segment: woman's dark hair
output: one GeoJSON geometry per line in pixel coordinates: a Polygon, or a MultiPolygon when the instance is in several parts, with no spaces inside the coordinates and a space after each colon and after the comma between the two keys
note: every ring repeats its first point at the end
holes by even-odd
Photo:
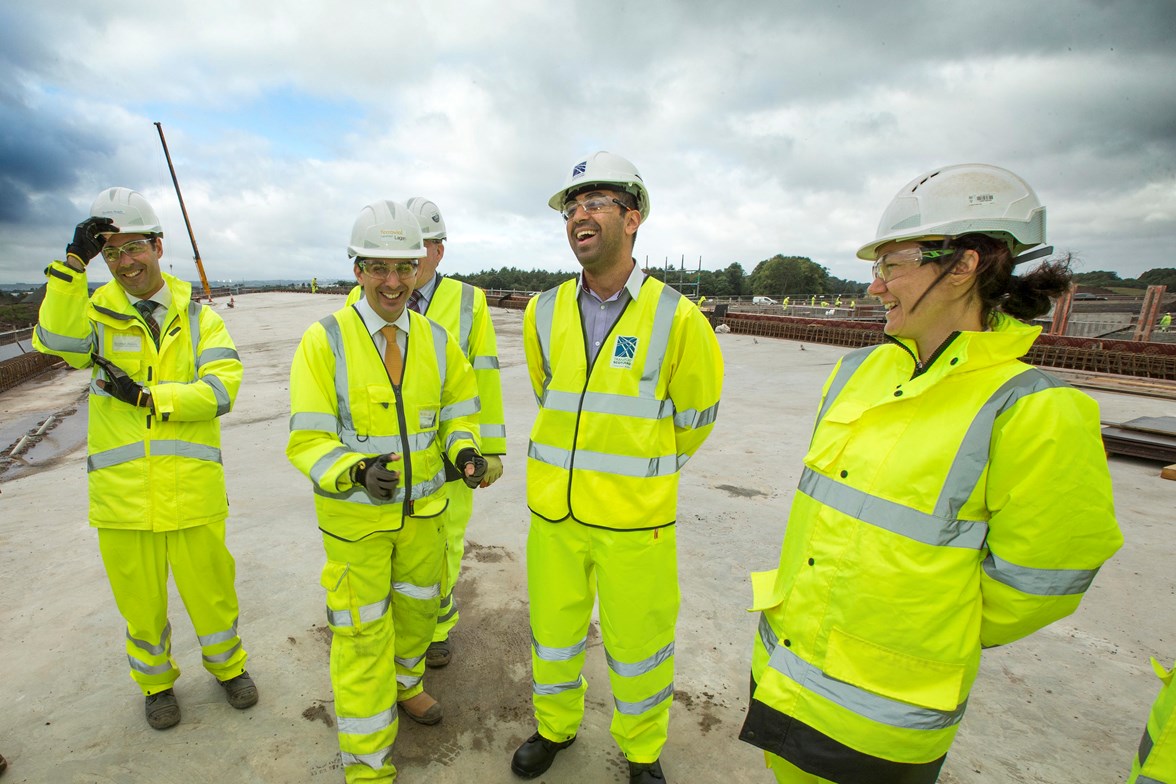
{"type": "Polygon", "coordinates": [[[1026,321],[1047,313],[1051,306],[1051,300],[1067,292],[1071,284],[1070,257],[1044,262],[1031,272],[1024,275],[1014,275],[1013,256],[1004,240],[984,234],[973,233],[951,238],[940,243],[927,243],[928,247],[953,249],[958,251],[938,262],[947,274],[963,250],[974,250],[980,256],[975,278],[975,288],[981,303],[983,320],[987,322],[993,312],[999,310],[1015,318],[1026,321]]]}

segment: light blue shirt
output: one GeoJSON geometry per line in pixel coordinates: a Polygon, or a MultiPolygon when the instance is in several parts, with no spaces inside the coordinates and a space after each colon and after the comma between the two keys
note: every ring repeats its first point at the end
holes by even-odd
{"type": "Polygon", "coordinates": [[[599,351],[609,332],[620,316],[629,301],[634,300],[639,296],[641,286],[646,275],[634,260],[633,269],[624,286],[607,300],[603,300],[587,286],[583,271],[578,284],[578,299],[587,342],[588,365],[590,369],[599,351]]]}

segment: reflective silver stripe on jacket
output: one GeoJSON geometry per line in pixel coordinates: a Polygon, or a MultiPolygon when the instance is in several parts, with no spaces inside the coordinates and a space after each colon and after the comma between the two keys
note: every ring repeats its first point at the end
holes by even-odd
{"type": "Polygon", "coordinates": [[[759,629],[760,638],[769,655],[768,666],[801,687],[869,719],[895,727],[920,730],[939,730],[958,724],[964,715],[967,699],[953,710],[945,711],[917,706],[882,696],[829,676],[818,668],[792,653],[787,647],[779,645],[777,637],[771,628],[765,615],[761,614],[759,629]]]}
{"type": "Polygon", "coordinates": [[[545,392],[550,385],[552,374],[550,356],[555,303],[560,287],[556,287],[540,294],[535,300],[536,304],[534,312],[536,335],[540,345],[540,353],[544,378],[540,388],[545,392]]]}
{"type": "Polygon", "coordinates": [[[439,420],[443,422],[462,417],[467,417],[480,412],[480,399],[476,396],[467,400],[452,404],[441,408],[439,415],[439,420]]]}
{"type": "Polygon", "coordinates": [[[1140,742],[1138,750],[1138,759],[1141,767],[1145,764],[1154,746],[1154,742],[1146,726],[1145,727],[1140,742]]]}
{"type": "Polygon", "coordinates": [[[675,650],[675,643],[671,642],[652,655],[641,661],[632,663],[623,663],[614,658],[606,649],[605,653],[607,662],[610,669],[617,674],[624,677],[636,677],[650,672],[665,662],[672,660],[675,650]]]}
{"type": "Polygon", "coordinates": [[[480,432],[483,440],[493,438],[506,438],[506,429],[504,425],[496,425],[480,424],[480,432]]]}
{"type": "MultiPolygon", "coordinates": [[[[582,450],[576,450],[574,454],[575,460],[575,468],[638,478],[647,478],[672,475],[686,462],[686,455],[668,455],[650,458],[635,457],[582,450]]],[[[570,470],[572,465],[573,452],[557,447],[530,442],[528,449],[528,457],[565,470],[570,470]]]]}
{"type": "MultiPolygon", "coordinates": [[[[956,519],[987,469],[993,431],[997,418],[1023,398],[1065,384],[1034,368],[1029,368],[1003,383],[979,409],[960,443],[932,513],[921,512],[906,505],[881,498],[805,468],[798,489],[824,504],[869,524],[929,545],[982,549],[986,544],[988,525],[986,521],[956,519]]],[[[985,562],[985,569],[992,577],[1026,592],[1048,595],[1074,592],[1068,589],[1093,579],[1094,572],[1087,570],[1033,570],[1009,564],[990,554],[985,562]]],[[[843,361],[842,368],[851,372],[847,375],[839,370],[818,416],[818,424],[853,373],[876,347],[851,352],[843,361]]]]}
{"type": "Polygon", "coordinates": [[[134,646],[147,653],[156,656],[164,654],[170,648],[171,628],[170,621],[168,621],[161,635],[160,642],[156,645],[133,637],[128,629],[126,633],[126,637],[134,646]]]}
{"type": "Polygon", "coordinates": [[[587,412],[659,420],[674,415],[673,401],[632,397],[613,393],[591,392],[578,393],[553,390],[545,390],[541,398],[541,406],[546,409],[572,413],[587,412]]]}
{"type": "Polygon", "coordinates": [[[74,338],[47,331],[39,323],[35,329],[40,342],[47,348],[53,351],[68,353],[89,354],[93,349],[95,341],[93,333],[85,338],[74,338]]]}
{"type": "Polygon", "coordinates": [[[459,319],[459,343],[461,351],[464,356],[469,357],[474,309],[475,292],[471,285],[462,283],[461,288],[461,297],[459,319]]]}
{"type": "Polygon", "coordinates": [[[474,370],[498,370],[500,366],[497,356],[488,356],[480,355],[472,358],[471,365],[474,370]]]}
{"type": "Polygon", "coordinates": [[[152,456],[165,455],[184,457],[211,462],[221,463],[221,451],[217,448],[202,444],[178,440],[163,439],[150,441],[152,456]]]}
{"type": "Polygon", "coordinates": [[[407,669],[411,669],[418,665],[425,655],[423,654],[419,656],[406,658],[397,656],[394,657],[394,661],[401,666],[405,667],[407,669]]]}
{"type": "Polygon", "coordinates": [[[565,647],[553,647],[540,644],[532,634],[532,646],[538,658],[545,661],[567,661],[585,652],[587,642],[587,638],[573,645],[565,647]]]}
{"type": "Polygon", "coordinates": [[[145,443],[141,441],[88,455],[87,460],[87,473],[92,472],[146,457],[146,448],[145,443]]]}
{"type": "MultiPolygon", "coordinates": [[[[876,345],[855,350],[847,354],[842,358],[840,366],[826,393],[823,403],[816,417],[816,424],[820,423],[834,401],[844,388],[850,379],[866,360],[872,352],[882,347],[882,345],[876,345]]],[[[814,426],[813,435],[810,439],[810,447],[817,430],[814,426]]]]}
{"type": "Polygon", "coordinates": [[[366,717],[353,717],[337,716],[337,730],[339,734],[348,734],[367,735],[382,731],[392,726],[397,720],[397,713],[395,705],[374,715],[366,717]]]}
{"type": "Polygon", "coordinates": [[[208,363],[221,360],[230,359],[240,361],[239,353],[234,349],[226,347],[211,347],[200,353],[196,360],[197,369],[208,363]]]}
{"type": "Polygon", "coordinates": [[[1027,594],[1046,596],[1080,595],[1088,589],[1099,569],[1080,570],[1035,568],[1016,565],[1002,559],[990,551],[982,565],[985,572],[993,579],[1027,594]]]}

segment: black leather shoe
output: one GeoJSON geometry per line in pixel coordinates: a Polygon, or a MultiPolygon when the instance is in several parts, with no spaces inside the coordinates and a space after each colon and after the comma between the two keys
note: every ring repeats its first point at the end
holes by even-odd
{"type": "Polygon", "coordinates": [[[542,774],[549,769],[559,751],[568,747],[575,741],[575,736],[563,742],[555,742],[547,739],[536,732],[516,750],[512,758],[511,769],[518,776],[525,779],[532,779],[542,774]]]}
{"type": "Polygon", "coordinates": [[[651,763],[636,763],[629,760],[629,780],[630,784],[661,784],[666,781],[658,759],[651,763]]]}

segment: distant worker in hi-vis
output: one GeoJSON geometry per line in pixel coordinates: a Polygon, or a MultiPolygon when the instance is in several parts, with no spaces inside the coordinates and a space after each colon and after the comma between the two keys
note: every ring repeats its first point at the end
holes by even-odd
{"type": "MultiPolygon", "coordinates": [[[[420,225],[426,254],[419,262],[414,290],[409,299],[408,308],[443,326],[454,337],[473,368],[481,406],[479,417],[482,453],[487,462],[487,472],[480,487],[488,487],[502,476],[502,457],[506,452],[506,433],[495,331],[483,289],[438,274],[437,269],[445,254],[446,224],[436,204],[424,197],[411,197],[406,205],[420,225]]],[[[447,463],[447,481],[445,486],[448,502],[443,518],[446,541],[445,567],[438,618],[426,656],[427,667],[439,668],[450,664],[455,643],[449,636],[460,619],[454,592],[465,547],[465,536],[473,511],[473,490],[462,481],[460,472],[447,463]]],[[[356,285],[346,302],[353,305],[362,295],[362,288],[356,285]]]]}
{"type": "Polygon", "coordinates": [[[398,707],[421,725],[441,722],[442,706],[424,690],[425,655],[437,619],[443,570],[446,461],[457,467],[468,487],[478,487],[485,479],[488,464],[479,452],[478,391],[473,371],[457,343],[444,328],[407,308],[421,258],[426,255],[417,218],[403,204],[381,200],[364,207],[354,223],[348,253],[364,297],[309,326],[297,349],[290,373],[291,414],[287,456],[310,479],[327,562],[321,573],[332,639],[330,668],[342,761],[347,782],[393,782],[397,774],[391,752],[398,729],[398,707]]]}
{"type": "Polygon", "coordinates": [[[599,594],[601,633],[613,700],[611,734],[627,759],[631,784],[665,782],[660,757],[666,741],[674,690],[675,630],[680,601],[676,546],[677,496],[681,470],[715,427],[724,368],[718,342],[708,321],[695,304],[641,269],[632,256],[636,233],[650,212],[649,192],[632,163],[609,152],[597,152],[577,162],[548,204],[564,218],[567,240],[583,270],[579,276],[530,300],[524,316],[524,346],[530,378],[539,407],[528,447],[527,496],[531,517],[526,549],[532,645],[533,699],[538,731],[516,750],[511,765],[515,775],[529,779],[544,774],[558,753],[574,742],[584,713],[587,682],[582,674],[593,606],[599,594]]]}
{"type": "Polygon", "coordinates": [[[996,166],[969,164],[931,170],[904,186],[886,209],[876,234],[856,255],[873,263],[870,293],[885,307],[885,342],[844,355],[826,382],[785,531],[777,570],[752,574],[753,608],[761,614],[752,652],[752,699],[740,738],[762,749],[779,783],[930,784],[936,781],[965,711],[984,648],[1011,643],[1075,611],[1102,564],[1121,546],[1096,401],[1022,361],[1041,329],[1026,322],[1048,311],[1051,299],[1069,290],[1070,274],[1066,261],[1046,261],[1020,276],[1015,267],[1045,257],[1045,210],[1026,181],[996,166]]]}
{"type": "Polygon", "coordinates": [[[242,364],[222,318],[192,298],[191,285],[160,270],[163,231],[156,213],[142,195],[125,187],[104,190],[91,206],[91,216],[78,225],[64,261],[52,261],[33,343],[39,351],[60,356],[74,368],[92,367],[88,424],[89,521],[97,530],[99,547],[118,609],[126,622],[126,650],[133,678],[145,696],[146,719],[153,729],[166,729],[180,722],[180,709],[173,687],[181,673],[172,655],[167,582],[170,571],[198,637],[205,669],[219,681],[231,706],[244,710],[258,702],[258,690],[245,669],[247,654],[238,635],[238,602],[235,590],[235,562],[224,541],[228,506],[220,446],[220,417],[230,412],[242,380],[242,364]],[[89,295],[86,269],[91,259],[101,253],[113,279],[89,295]]]}

